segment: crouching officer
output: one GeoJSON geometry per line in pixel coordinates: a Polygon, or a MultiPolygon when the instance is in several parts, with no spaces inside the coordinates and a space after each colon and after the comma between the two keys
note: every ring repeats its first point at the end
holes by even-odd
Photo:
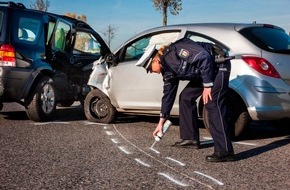
{"type": "Polygon", "coordinates": [[[223,63],[216,67],[215,59],[213,44],[200,42],[195,42],[187,38],[183,38],[168,46],[161,47],[157,52],[155,46],[149,47],[137,63],[135,65],[144,67],[147,71],[162,74],[164,83],[160,119],[152,136],[156,136],[158,132],[162,133],[162,128],[163,124],[170,114],[176,96],[179,83],[180,80],[188,80],[189,82],[179,96],[179,107],[180,135],[181,139],[172,146],[187,148],[193,148],[198,149],[200,145],[198,120],[196,100],[201,94],[204,103],[209,115],[209,127],[214,143],[214,153],[206,157],[206,161],[213,162],[230,161],[234,161],[234,152],[229,133],[228,124],[225,116],[226,112],[225,103],[225,94],[228,88],[230,69],[230,61],[221,58],[223,63]]]}

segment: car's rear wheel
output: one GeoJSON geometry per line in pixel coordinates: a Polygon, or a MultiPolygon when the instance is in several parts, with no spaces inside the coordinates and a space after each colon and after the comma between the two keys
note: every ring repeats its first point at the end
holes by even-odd
{"type": "Polygon", "coordinates": [[[56,93],[55,88],[52,81],[49,77],[43,77],[38,83],[32,94],[31,94],[29,98],[30,100],[27,106],[26,107],[26,112],[29,118],[34,121],[39,122],[43,121],[47,121],[51,119],[55,112],[56,106],[56,93]]]}
{"type": "Polygon", "coordinates": [[[116,111],[115,107],[112,105],[108,97],[98,89],[93,89],[95,90],[90,91],[86,97],[85,99],[84,106],[84,110],[86,118],[90,121],[102,123],[111,123],[115,117],[116,111]]]}
{"type": "MultiPolygon", "coordinates": [[[[249,125],[251,121],[251,119],[244,103],[241,99],[235,92],[231,91],[230,90],[227,96],[227,106],[228,118],[231,136],[232,139],[234,139],[241,136],[244,131],[249,125]]],[[[209,116],[207,111],[204,106],[203,111],[203,121],[204,125],[208,130],[209,128],[209,116]]]]}

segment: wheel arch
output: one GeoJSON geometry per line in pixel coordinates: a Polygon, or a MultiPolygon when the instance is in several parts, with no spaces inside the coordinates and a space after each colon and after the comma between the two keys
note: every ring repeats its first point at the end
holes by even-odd
{"type": "MultiPolygon", "coordinates": [[[[226,96],[227,106],[227,112],[229,125],[230,129],[231,137],[234,139],[241,136],[245,129],[250,123],[252,119],[251,118],[248,112],[247,107],[242,97],[234,90],[230,88],[229,89],[226,96]]],[[[203,118],[203,122],[205,126],[207,129],[209,128],[208,115],[203,116],[205,115],[203,114],[207,114],[207,112],[204,108],[204,106],[202,100],[202,98],[200,102],[199,100],[198,110],[199,108],[198,112],[201,116],[203,118]]]]}
{"type": "Polygon", "coordinates": [[[25,89],[27,90],[24,93],[24,101],[25,99],[24,106],[26,106],[31,100],[31,93],[33,93],[34,88],[35,88],[42,77],[47,76],[51,78],[53,77],[54,73],[53,71],[49,70],[35,70],[37,71],[33,72],[31,76],[32,76],[29,80],[27,87],[25,89]]]}

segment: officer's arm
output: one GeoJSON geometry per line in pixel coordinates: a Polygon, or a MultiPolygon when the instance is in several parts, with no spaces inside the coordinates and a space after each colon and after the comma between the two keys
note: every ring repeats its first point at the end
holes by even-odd
{"type": "Polygon", "coordinates": [[[209,100],[212,100],[211,91],[211,89],[213,85],[214,66],[214,63],[211,56],[209,54],[205,53],[202,59],[200,59],[200,66],[199,66],[203,83],[204,88],[202,96],[204,104],[207,104],[209,100]]]}
{"type": "Polygon", "coordinates": [[[174,103],[177,92],[179,81],[180,80],[174,79],[174,76],[170,73],[165,73],[163,77],[164,83],[163,89],[163,93],[161,109],[160,117],[163,118],[168,118],[170,114],[172,107],[174,103]]]}
{"type": "Polygon", "coordinates": [[[203,86],[206,87],[212,87],[213,85],[214,66],[214,63],[211,57],[208,53],[204,53],[202,57],[200,57],[199,64],[199,68],[203,82],[203,86]]]}

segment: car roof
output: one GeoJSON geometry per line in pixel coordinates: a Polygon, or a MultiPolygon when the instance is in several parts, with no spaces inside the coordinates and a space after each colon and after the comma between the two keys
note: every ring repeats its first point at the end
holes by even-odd
{"type": "Polygon", "coordinates": [[[277,26],[268,24],[250,23],[189,23],[187,24],[180,24],[164,26],[157,27],[149,29],[148,29],[137,34],[131,38],[129,40],[145,34],[154,32],[154,31],[158,32],[163,30],[164,31],[169,30],[167,31],[174,30],[193,30],[194,28],[194,31],[205,31],[209,29],[214,30],[214,29],[219,30],[233,30],[233,29],[237,31],[241,30],[245,28],[252,27],[263,27],[266,25],[283,30],[283,29],[277,26]]]}
{"type": "Polygon", "coordinates": [[[9,1],[10,2],[0,2],[0,9],[16,9],[22,11],[39,14],[42,15],[48,15],[52,17],[59,18],[61,18],[65,20],[78,27],[80,27],[88,29],[93,29],[88,24],[80,20],[70,17],[63,15],[56,14],[54,13],[41,11],[33,9],[27,8],[21,3],[17,3],[9,1]]]}
{"type": "Polygon", "coordinates": [[[173,31],[180,30],[182,34],[182,32],[191,31],[199,33],[215,38],[215,39],[223,41],[223,37],[221,36],[225,36],[228,32],[229,35],[233,35],[233,31],[237,31],[237,32],[243,29],[253,27],[270,27],[285,31],[282,28],[274,25],[269,24],[257,23],[188,23],[186,24],[180,24],[164,26],[155,27],[155,28],[148,29],[137,34],[132,37],[119,46],[119,47],[116,52],[120,50],[124,45],[138,38],[147,34],[156,32],[157,33],[161,31],[173,31]]]}

